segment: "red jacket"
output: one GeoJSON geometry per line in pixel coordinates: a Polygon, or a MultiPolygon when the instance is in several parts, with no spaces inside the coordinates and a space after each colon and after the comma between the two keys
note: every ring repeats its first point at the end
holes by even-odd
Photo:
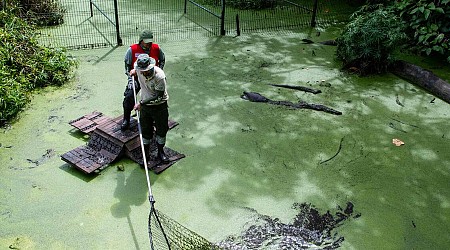
{"type": "MultiPolygon", "coordinates": [[[[139,44],[134,44],[129,47],[131,47],[132,57],[132,64],[130,65],[134,65],[134,64],[140,54],[144,54],[145,52],[139,44]]],[[[156,61],[156,66],[159,66],[159,56],[160,52],[159,45],[153,42],[150,51],[149,56],[155,59],[156,61]]]]}

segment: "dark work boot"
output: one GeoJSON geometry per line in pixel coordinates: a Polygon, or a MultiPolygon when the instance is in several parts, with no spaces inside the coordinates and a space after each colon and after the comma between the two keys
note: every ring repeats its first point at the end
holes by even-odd
{"type": "Polygon", "coordinates": [[[164,163],[166,163],[170,162],[170,161],[166,154],[165,155],[164,148],[165,144],[159,144],[157,143],[158,154],[158,158],[164,163]]]}
{"type": "Polygon", "coordinates": [[[121,126],[121,130],[123,131],[129,128],[130,124],[130,117],[131,113],[127,113],[125,110],[123,117],[123,120],[121,126]]]}

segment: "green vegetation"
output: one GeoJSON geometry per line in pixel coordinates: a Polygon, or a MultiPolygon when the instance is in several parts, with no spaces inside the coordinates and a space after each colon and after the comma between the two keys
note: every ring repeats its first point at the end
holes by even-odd
{"type": "Polygon", "coordinates": [[[63,18],[66,11],[61,5],[58,0],[19,0],[20,5],[21,7],[20,12],[21,12],[20,16],[26,18],[28,22],[32,22],[39,26],[51,26],[58,25],[63,23],[63,18]]]}
{"type": "Polygon", "coordinates": [[[0,125],[15,117],[25,106],[30,100],[30,95],[34,89],[51,85],[60,86],[67,82],[72,76],[72,69],[77,66],[77,61],[70,57],[64,49],[53,49],[42,46],[38,43],[38,36],[34,27],[16,15],[19,9],[10,6],[7,10],[0,11],[0,125]]]}
{"type": "Polygon", "coordinates": [[[337,57],[344,62],[344,68],[348,69],[353,67],[358,69],[358,73],[362,75],[377,73],[382,73],[386,71],[390,63],[394,60],[392,56],[396,48],[405,41],[406,35],[402,32],[403,28],[400,21],[396,15],[392,12],[381,9],[378,9],[369,14],[358,12],[353,15],[351,21],[344,29],[341,35],[337,40],[338,45],[337,50],[337,57]]]}
{"type": "Polygon", "coordinates": [[[407,25],[406,32],[411,39],[414,50],[427,55],[438,55],[445,56],[447,61],[450,63],[450,0],[438,0],[432,1],[418,0],[403,0],[398,2],[392,7],[402,18],[404,23],[407,25]]]}
{"type": "Polygon", "coordinates": [[[384,72],[393,60],[393,54],[399,47],[409,48],[410,52],[415,52],[421,55],[442,57],[450,63],[450,0],[400,0],[396,1],[382,0],[368,0],[366,5],[362,6],[359,11],[353,14],[351,22],[345,28],[338,40],[337,56],[344,62],[344,68],[349,68],[353,67],[358,68],[358,72],[362,74],[379,73],[384,72]]]}

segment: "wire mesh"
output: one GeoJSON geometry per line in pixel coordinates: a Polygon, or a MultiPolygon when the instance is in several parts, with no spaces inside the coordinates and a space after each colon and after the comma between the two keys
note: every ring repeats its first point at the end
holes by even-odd
{"type": "Polygon", "coordinates": [[[203,30],[211,35],[216,36],[220,35],[220,31],[221,15],[222,8],[221,4],[222,0],[214,0],[212,4],[206,5],[196,1],[188,0],[186,3],[185,14],[184,16],[193,23],[199,28],[203,29],[203,30]]]}
{"type": "MultiPolygon", "coordinates": [[[[191,2],[195,1],[187,1],[185,14],[185,0],[141,0],[133,1],[123,0],[92,0],[95,5],[90,4],[90,0],[59,0],[61,8],[60,13],[53,13],[54,15],[64,17],[61,24],[40,29],[41,41],[48,46],[56,47],[60,46],[72,49],[106,47],[117,46],[120,41],[125,45],[136,43],[141,31],[148,28],[155,33],[155,41],[159,43],[174,40],[183,40],[201,37],[210,37],[220,35],[220,17],[222,0],[195,0],[203,6],[200,8],[191,2]],[[116,1],[118,19],[116,21],[114,3],[116,1]]],[[[270,7],[260,10],[242,10],[233,8],[229,6],[225,9],[225,35],[238,35],[236,16],[239,16],[239,31],[243,34],[247,33],[286,30],[308,27],[311,23],[312,12],[314,0],[273,0],[270,7]]],[[[354,8],[348,4],[349,0],[319,0],[316,23],[318,27],[322,27],[347,20],[354,8]]],[[[35,13],[42,16],[49,15],[44,13],[35,13]]]]}
{"type": "Polygon", "coordinates": [[[151,245],[151,249],[160,250],[208,250],[220,249],[219,247],[213,244],[201,236],[190,230],[164,214],[157,210],[156,210],[153,205],[149,217],[149,233],[151,245]]]}
{"type": "Polygon", "coordinates": [[[112,20],[115,22],[113,1],[107,0],[98,0],[94,2],[98,9],[91,6],[90,1],[86,0],[85,1],[61,0],[61,4],[65,11],[64,16],[64,21],[61,25],[44,28],[40,30],[41,36],[41,41],[46,45],[54,47],[62,46],[70,49],[91,48],[114,46],[117,44],[116,27],[109,21],[112,20]]]}
{"type": "Polygon", "coordinates": [[[277,0],[272,2],[271,6],[267,8],[259,10],[243,10],[231,8],[227,8],[226,28],[229,34],[237,33],[237,22],[239,22],[239,31],[242,33],[251,33],[257,31],[264,31],[296,28],[308,26],[311,20],[312,8],[308,8],[304,3],[294,3],[290,1],[277,0]]]}

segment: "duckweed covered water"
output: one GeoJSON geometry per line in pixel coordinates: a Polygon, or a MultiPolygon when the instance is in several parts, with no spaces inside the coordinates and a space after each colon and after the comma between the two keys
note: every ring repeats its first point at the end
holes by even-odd
{"type": "MultiPolygon", "coordinates": [[[[156,208],[191,230],[214,242],[220,242],[249,228],[256,212],[287,224],[297,215],[291,204],[311,203],[321,214],[350,202],[361,216],[347,220],[333,232],[344,238],[341,244],[342,249],[445,249],[449,244],[450,192],[448,188],[450,177],[450,133],[448,129],[449,105],[417,87],[390,74],[363,78],[341,72],[334,58],[335,47],[298,42],[307,34],[280,33],[273,36],[254,35],[235,38],[227,37],[161,44],[167,56],[166,72],[169,86],[170,117],[181,124],[169,132],[167,145],[187,156],[159,175],[150,175],[156,208]],[[280,106],[249,102],[239,98],[243,91],[255,91],[273,100],[302,101],[326,105],[342,112],[341,117],[308,109],[295,110],[280,106]],[[274,87],[268,84],[291,84],[320,89],[323,93],[315,94],[274,87]],[[391,141],[396,138],[406,143],[398,148],[391,141]]],[[[63,162],[60,155],[87,142],[88,138],[77,132],[67,122],[95,110],[114,118],[121,114],[122,95],[127,80],[122,70],[125,47],[72,52],[81,62],[76,79],[63,87],[47,89],[36,94],[31,104],[10,127],[2,129],[0,152],[0,248],[45,249],[148,249],[147,219],[149,208],[144,170],[135,163],[125,158],[113,164],[96,176],[87,176],[63,162]]],[[[446,80],[450,80],[449,67],[419,60],[412,62],[428,68],[446,80]]],[[[325,40],[335,37],[338,30],[331,30],[317,38],[325,40]]]]}

